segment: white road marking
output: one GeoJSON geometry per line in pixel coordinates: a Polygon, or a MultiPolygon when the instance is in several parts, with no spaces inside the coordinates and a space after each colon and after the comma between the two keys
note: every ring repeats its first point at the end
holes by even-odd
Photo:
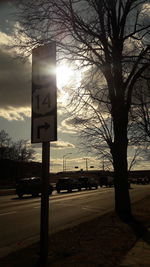
{"type": "Polygon", "coordinates": [[[85,210],[93,212],[99,213],[100,209],[96,208],[98,209],[90,207],[87,206],[86,208],[86,206],[81,208],[84,210],[85,210]]]}
{"type": "MultiPolygon", "coordinates": [[[[112,190],[104,189],[102,190],[96,190],[88,191],[76,192],[75,194],[71,193],[73,194],[56,195],[51,198],[49,198],[49,201],[50,205],[54,203],[54,204],[66,206],[72,206],[72,203],[67,203],[69,202],[78,199],[82,199],[87,197],[94,196],[98,194],[105,194],[109,192],[112,192],[112,190]]],[[[22,211],[22,207],[25,206],[25,208],[30,208],[31,210],[31,206],[34,209],[40,209],[41,205],[40,203],[40,199],[31,199],[26,201],[20,202],[15,202],[16,208],[19,210],[17,211],[0,213],[0,217],[1,216],[7,215],[15,213],[20,212],[20,208],[22,211]]],[[[5,207],[10,207],[14,205],[14,202],[13,202],[9,204],[11,205],[6,204],[2,205],[3,209],[5,207]]]]}
{"type": "Polygon", "coordinates": [[[14,211],[13,212],[1,213],[0,216],[6,216],[4,215],[14,214],[18,212],[14,211]]]}

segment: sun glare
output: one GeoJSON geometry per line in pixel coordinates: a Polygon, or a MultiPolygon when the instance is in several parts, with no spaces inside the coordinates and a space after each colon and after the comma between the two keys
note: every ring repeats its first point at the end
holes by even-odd
{"type": "Polygon", "coordinates": [[[59,66],[58,66],[56,70],[57,80],[57,84],[58,88],[61,88],[65,86],[70,81],[72,76],[73,76],[73,70],[66,65],[61,65],[59,66]]]}
{"type": "Polygon", "coordinates": [[[68,99],[69,95],[68,88],[69,82],[72,89],[73,88],[77,88],[80,84],[81,77],[81,73],[78,71],[73,69],[67,65],[64,64],[62,65],[57,66],[56,70],[57,82],[57,86],[59,90],[59,101],[63,103],[66,103],[68,99]]]}

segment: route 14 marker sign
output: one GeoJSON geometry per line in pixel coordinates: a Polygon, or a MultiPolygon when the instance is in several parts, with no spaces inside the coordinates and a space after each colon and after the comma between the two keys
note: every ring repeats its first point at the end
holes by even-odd
{"type": "Polygon", "coordinates": [[[31,142],[36,143],[53,141],[57,141],[57,106],[56,83],[56,45],[54,41],[53,43],[46,45],[40,46],[32,50],[32,125],[31,142]]]}

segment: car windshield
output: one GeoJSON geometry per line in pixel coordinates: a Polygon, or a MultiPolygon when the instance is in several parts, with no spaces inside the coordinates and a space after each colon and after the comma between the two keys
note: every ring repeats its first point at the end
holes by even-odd
{"type": "Polygon", "coordinates": [[[25,184],[29,183],[29,179],[23,179],[25,180],[20,180],[19,183],[24,184],[25,184]]]}
{"type": "Polygon", "coordinates": [[[33,183],[40,183],[41,181],[41,179],[39,178],[32,178],[31,181],[33,183]]]}
{"type": "Polygon", "coordinates": [[[23,179],[18,182],[21,184],[33,183],[37,183],[41,182],[41,179],[39,178],[25,178],[27,179],[23,179]]]}
{"type": "Polygon", "coordinates": [[[58,182],[63,182],[61,183],[66,182],[67,182],[71,179],[67,178],[62,178],[58,180],[60,181],[58,182]]]}
{"type": "Polygon", "coordinates": [[[80,176],[79,181],[87,181],[89,179],[86,177],[81,177],[80,176]]]}

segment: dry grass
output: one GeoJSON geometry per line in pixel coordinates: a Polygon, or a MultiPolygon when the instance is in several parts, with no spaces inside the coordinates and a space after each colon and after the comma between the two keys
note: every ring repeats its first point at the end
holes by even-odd
{"type": "MultiPolygon", "coordinates": [[[[134,224],[130,225],[123,223],[113,212],[101,217],[100,217],[70,229],[64,230],[51,236],[49,242],[49,251],[48,266],[63,267],[98,266],[110,267],[114,266],[117,267],[121,263],[122,259],[135,243],[140,235],[140,231],[135,231],[134,224]]],[[[38,266],[37,262],[39,257],[38,253],[39,249],[39,244],[37,243],[27,248],[11,254],[1,260],[1,267],[16,267],[25,266],[29,267],[38,266]]],[[[134,204],[132,209],[136,219],[140,221],[142,225],[146,227],[150,226],[150,196],[134,204]]]]}

